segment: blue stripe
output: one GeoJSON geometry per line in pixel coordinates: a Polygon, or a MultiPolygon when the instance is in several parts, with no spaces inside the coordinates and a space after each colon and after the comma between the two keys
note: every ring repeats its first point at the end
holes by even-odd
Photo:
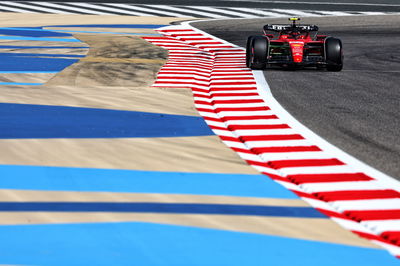
{"type": "Polygon", "coordinates": [[[53,42],[51,41],[58,42],[81,42],[80,40],[76,39],[58,38],[54,38],[28,37],[10,36],[0,36],[0,40],[19,40],[38,41],[48,41],[53,42]]]}
{"type": "Polygon", "coordinates": [[[16,28],[0,27],[0,34],[3,35],[21,36],[30,37],[66,37],[73,36],[70,34],[63,33],[48,31],[50,30],[46,30],[35,28],[16,28]]]}
{"type": "Polygon", "coordinates": [[[21,86],[19,85],[24,86],[37,86],[45,84],[43,83],[29,83],[13,82],[0,82],[0,85],[16,85],[21,86]]]}
{"type": "Polygon", "coordinates": [[[203,136],[213,135],[213,133],[204,121],[203,117],[155,113],[89,108],[20,104],[0,103],[0,138],[114,138],[162,137],[203,136]]]}
{"type": "MultiPolygon", "coordinates": [[[[0,71],[0,74],[17,74],[22,73],[20,74],[25,73],[57,73],[60,71],[11,71],[13,70],[7,71],[8,70],[4,71],[0,71]]],[[[27,84],[28,84],[30,83],[25,83],[27,84]]],[[[20,83],[23,84],[24,84],[24,83],[20,83]]],[[[33,84],[35,84],[34,82],[33,84]]]]}
{"type": "Polygon", "coordinates": [[[84,55],[64,54],[55,54],[37,53],[16,53],[12,52],[2,53],[0,51],[0,57],[10,57],[8,56],[17,57],[67,57],[78,58],[82,58],[86,56],[84,55]]]}
{"type": "Polygon", "coordinates": [[[327,218],[326,216],[312,208],[308,207],[265,206],[247,205],[210,204],[169,203],[125,203],[95,202],[0,202],[0,211],[11,212],[100,212],[116,212],[155,213],[190,214],[239,215],[264,216],[294,217],[301,218],[327,218]]]}
{"type": "Polygon", "coordinates": [[[56,32],[64,32],[85,33],[89,33],[106,34],[121,34],[128,35],[149,36],[162,36],[162,34],[152,33],[135,33],[117,32],[109,32],[91,31],[85,31],[67,30],[56,30],[56,32]]]}
{"type": "Polygon", "coordinates": [[[0,64],[0,71],[4,71],[8,72],[13,71],[23,71],[31,73],[36,72],[60,71],[72,64],[78,62],[78,59],[58,58],[53,58],[31,57],[24,57],[9,55],[5,56],[5,55],[1,57],[0,64]]]}
{"type": "Polygon", "coordinates": [[[294,266],[352,266],[356,265],[369,266],[398,266],[400,261],[383,249],[359,247],[323,242],[268,235],[255,234],[181,226],[127,222],[119,223],[30,225],[8,226],[0,226],[0,234],[2,238],[0,242],[0,264],[6,265],[75,266],[93,265],[100,266],[116,265],[121,266],[143,265],[148,266],[294,266]]]}
{"type": "Polygon", "coordinates": [[[88,49],[91,47],[78,47],[60,46],[23,46],[5,45],[0,45],[0,49],[88,49]]]}
{"type": "Polygon", "coordinates": [[[202,195],[218,195],[252,197],[261,197],[295,199],[299,199],[296,195],[265,176],[261,175],[231,174],[201,173],[144,171],[132,170],[99,169],[33,166],[22,166],[0,165],[0,188],[5,189],[39,190],[56,191],[97,191],[143,193],[195,194],[202,195]]]}
{"type": "Polygon", "coordinates": [[[44,26],[45,28],[50,27],[54,27],[69,28],[73,27],[92,28],[131,28],[150,29],[156,29],[162,27],[168,26],[170,25],[154,24],[90,24],[84,25],[86,24],[82,24],[80,25],[60,25],[44,26]]]}

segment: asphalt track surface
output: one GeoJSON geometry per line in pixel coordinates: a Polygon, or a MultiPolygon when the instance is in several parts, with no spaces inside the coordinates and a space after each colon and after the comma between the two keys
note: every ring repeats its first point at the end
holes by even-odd
{"type": "MultiPolygon", "coordinates": [[[[104,3],[107,2],[120,3],[166,5],[203,6],[230,7],[262,8],[292,9],[297,10],[315,10],[338,11],[355,11],[388,12],[400,12],[400,3],[396,0],[341,0],[337,1],[323,0],[199,0],[137,0],[115,0],[117,1],[95,0],[86,1],[78,0],[70,0],[66,2],[104,3]]],[[[43,2],[43,0],[29,1],[18,1],[21,2],[43,2]]],[[[63,2],[61,1],[55,0],[50,2],[63,2]]]]}
{"type": "MultiPolygon", "coordinates": [[[[280,69],[266,70],[264,73],[274,96],[283,107],[302,123],[334,145],[370,165],[400,180],[400,117],[399,113],[400,93],[399,89],[400,77],[400,57],[398,51],[400,40],[399,16],[357,16],[359,17],[323,18],[303,18],[302,23],[314,23],[320,26],[320,32],[341,38],[344,45],[345,60],[343,72],[331,72],[312,70],[305,70],[287,71],[280,69]]],[[[193,23],[194,26],[216,36],[243,47],[247,36],[260,34],[262,26],[267,23],[287,23],[281,19],[240,19],[193,23]]]]}

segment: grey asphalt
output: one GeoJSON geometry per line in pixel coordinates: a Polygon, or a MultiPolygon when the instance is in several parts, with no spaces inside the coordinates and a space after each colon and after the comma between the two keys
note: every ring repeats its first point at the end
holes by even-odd
{"type": "MultiPolygon", "coordinates": [[[[344,45],[345,60],[343,72],[332,72],[312,70],[305,70],[287,71],[280,69],[264,71],[267,80],[274,96],[282,106],[297,119],[316,133],[343,150],[370,165],[400,180],[400,34],[400,16],[354,16],[356,17],[303,18],[302,22],[320,25],[321,32],[341,38],[344,45]]],[[[287,23],[287,19],[240,19],[193,23],[194,26],[214,35],[244,47],[247,36],[261,33],[262,25],[269,23],[287,23]]]]}
{"type": "MultiPolygon", "coordinates": [[[[273,8],[280,9],[313,10],[336,11],[371,11],[394,12],[400,12],[400,2],[397,0],[340,0],[336,1],[326,0],[115,0],[111,1],[103,0],[91,0],[87,1],[77,0],[70,0],[66,2],[105,3],[109,2],[116,3],[147,4],[196,6],[236,7],[259,8],[271,9],[273,8]]],[[[44,0],[19,0],[19,2],[39,2],[44,0]]],[[[48,2],[64,2],[62,1],[56,0],[48,2]]]]}

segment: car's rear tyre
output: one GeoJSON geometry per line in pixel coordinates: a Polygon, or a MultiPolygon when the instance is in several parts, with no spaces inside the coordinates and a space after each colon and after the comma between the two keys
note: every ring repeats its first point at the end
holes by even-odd
{"type": "Polygon", "coordinates": [[[249,67],[250,67],[249,63],[250,59],[250,52],[251,48],[250,48],[252,44],[251,44],[254,37],[255,36],[249,36],[247,40],[246,47],[246,66],[249,67]]]}
{"type": "Polygon", "coordinates": [[[266,66],[267,61],[268,45],[268,40],[266,37],[262,36],[250,36],[248,39],[248,43],[246,49],[246,63],[249,68],[256,70],[264,69],[266,66]]]}
{"type": "Polygon", "coordinates": [[[326,67],[328,71],[341,71],[343,67],[343,51],[341,39],[330,37],[326,39],[325,44],[325,56],[327,65],[326,67]]]}

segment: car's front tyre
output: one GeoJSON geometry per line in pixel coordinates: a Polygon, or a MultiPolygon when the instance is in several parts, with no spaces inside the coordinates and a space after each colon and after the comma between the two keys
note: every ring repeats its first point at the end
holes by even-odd
{"type": "Polygon", "coordinates": [[[264,69],[266,67],[268,50],[268,46],[269,46],[267,37],[262,36],[250,36],[248,39],[246,49],[246,65],[250,68],[256,70],[264,69]]]}
{"type": "Polygon", "coordinates": [[[341,71],[343,67],[343,48],[341,40],[337,38],[331,37],[330,37],[325,40],[325,55],[326,63],[327,63],[326,67],[328,71],[341,71]]]}

